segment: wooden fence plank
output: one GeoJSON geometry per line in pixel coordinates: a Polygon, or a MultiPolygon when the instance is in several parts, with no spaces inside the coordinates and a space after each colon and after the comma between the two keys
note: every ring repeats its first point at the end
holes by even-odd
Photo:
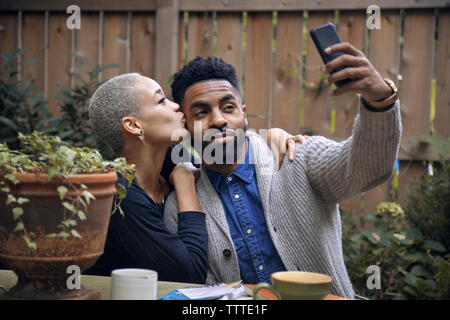
{"type": "Polygon", "coordinates": [[[23,37],[22,42],[22,46],[25,50],[23,57],[23,61],[28,60],[38,60],[37,62],[29,64],[24,64],[22,67],[22,79],[31,78],[31,81],[36,84],[35,92],[43,92],[45,88],[44,82],[45,58],[45,39],[41,36],[36,38],[36,33],[43,35],[45,34],[45,13],[27,13],[29,12],[23,14],[23,22],[22,31],[23,37]]]}
{"type": "Polygon", "coordinates": [[[186,28],[185,23],[184,14],[182,11],[179,15],[178,24],[178,43],[177,48],[178,52],[177,63],[177,70],[180,70],[183,66],[186,61],[185,50],[185,39],[186,33],[185,35],[186,28]]]}
{"type": "MultiPolygon", "coordinates": [[[[367,55],[366,40],[367,33],[366,22],[366,15],[364,11],[341,11],[339,15],[338,31],[341,41],[350,43],[357,48],[362,51],[367,55]]],[[[335,131],[332,136],[336,139],[341,140],[348,138],[352,133],[355,118],[358,112],[359,99],[355,93],[351,92],[336,97],[335,102],[335,131]]],[[[390,201],[390,190],[391,183],[388,181],[358,196],[343,202],[342,207],[346,210],[355,213],[362,209],[365,214],[376,212],[376,208],[379,203],[383,201],[390,201]]]]}
{"type": "Polygon", "coordinates": [[[132,18],[131,45],[131,55],[130,72],[137,72],[148,77],[154,77],[154,58],[155,36],[155,18],[153,13],[133,13],[132,18]]]}
{"type": "Polygon", "coordinates": [[[443,7],[448,7],[448,0],[428,0],[424,1],[410,0],[377,0],[376,2],[372,0],[339,0],[331,1],[309,0],[285,0],[281,1],[277,0],[183,0],[180,4],[180,9],[190,11],[270,11],[284,11],[307,10],[324,10],[345,9],[349,10],[356,9],[365,10],[369,5],[376,4],[382,9],[403,8],[443,7]]]}
{"type": "Polygon", "coordinates": [[[408,202],[408,192],[414,187],[416,182],[419,180],[422,175],[427,174],[427,170],[422,161],[400,161],[399,176],[398,199],[398,202],[402,207],[406,209],[408,202]]]}
{"type": "Polygon", "coordinates": [[[179,39],[178,35],[179,25],[179,17],[178,0],[165,0],[157,2],[157,9],[155,17],[155,53],[154,78],[161,86],[166,95],[170,98],[170,88],[168,85],[168,81],[172,74],[176,73],[178,60],[178,52],[177,47],[179,39]]]}
{"type": "MultiPolygon", "coordinates": [[[[365,43],[366,37],[366,15],[364,11],[341,11],[339,15],[338,33],[342,42],[349,42],[358,49],[366,53],[365,43]]],[[[359,100],[357,96],[353,91],[339,96],[335,100],[335,130],[332,134],[332,137],[336,139],[347,139],[352,133],[353,126],[355,117],[358,112],[358,104],[359,100]]]]}
{"type": "Polygon", "coordinates": [[[103,31],[104,35],[103,44],[103,64],[112,63],[117,63],[119,64],[118,68],[108,69],[102,72],[102,79],[107,80],[119,74],[126,73],[127,57],[127,48],[129,39],[127,37],[127,15],[120,13],[104,13],[104,22],[103,31]]]}
{"type": "Polygon", "coordinates": [[[450,10],[440,10],[439,22],[438,45],[438,52],[436,64],[437,64],[436,95],[436,111],[435,115],[434,126],[436,133],[445,137],[450,137],[450,127],[449,123],[450,119],[450,94],[449,90],[450,78],[450,38],[449,34],[450,26],[450,10]]]}
{"type": "Polygon", "coordinates": [[[398,86],[399,65],[400,57],[400,39],[401,19],[399,10],[390,10],[388,11],[384,11],[381,15],[381,29],[375,29],[371,31],[371,40],[369,54],[369,58],[374,67],[378,70],[383,77],[391,78],[398,86]]]}
{"type": "Polygon", "coordinates": [[[242,13],[219,13],[217,19],[217,52],[216,56],[221,58],[228,63],[232,65],[235,69],[238,80],[239,87],[241,90],[241,94],[243,94],[242,89],[243,61],[242,38],[242,13]]]}
{"type": "Polygon", "coordinates": [[[18,49],[17,36],[18,23],[17,20],[17,12],[9,13],[2,12],[0,15],[0,25],[3,26],[3,30],[0,30],[0,53],[2,54],[7,53],[12,54],[18,49]]]}
{"type": "MultiPolygon", "coordinates": [[[[309,0],[285,0],[281,1],[277,0],[182,0],[180,3],[180,10],[185,11],[253,11],[275,11],[310,10],[332,10],[336,8],[343,9],[359,9],[363,10],[372,4],[374,4],[374,0],[341,0],[331,1],[309,0]]],[[[98,11],[102,10],[113,11],[152,11],[156,9],[161,0],[129,0],[125,1],[111,0],[77,0],[76,4],[85,11],[98,11]]],[[[45,10],[64,11],[69,5],[73,4],[73,0],[47,0],[43,1],[29,0],[16,0],[12,1],[4,1],[0,2],[0,10],[33,10],[38,11],[45,10]]],[[[448,7],[448,0],[398,0],[394,1],[390,0],[377,0],[375,4],[379,5],[381,9],[404,8],[443,7],[448,7]]]]}
{"type": "Polygon", "coordinates": [[[399,90],[399,94],[402,105],[402,115],[403,123],[402,144],[408,145],[411,137],[419,135],[428,134],[430,127],[430,100],[434,50],[433,46],[434,32],[434,14],[433,10],[406,10],[405,14],[404,31],[404,42],[403,51],[401,59],[400,72],[403,79],[400,83],[399,90]]]}
{"type": "Polygon", "coordinates": [[[296,134],[300,132],[300,115],[301,93],[301,83],[296,71],[301,73],[302,46],[303,32],[303,12],[279,12],[278,16],[276,38],[276,45],[275,66],[273,84],[273,99],[272,103],[273,107],[272,120],[271,126],[282,128],[292,134],[296,134]]]}
{"type": "MultiPolygon", "coordinates": [[[[99,13],[83,13],[81,21],[81,29],[76,31],[76,42],[74,50],[76,54],[88,60],[91,65],[86,65],[80,61],[76,60],[75,67],[75,71],[82,77],[87,81],[89,77],[86,73],[86,71],[90,70],[99,64],[99,31],[99,13]]],[[[78,79],[74,82],[79,84],[78,79]]]]}
{"type": "Polygon", "coordinates": [[[189,13],[188,32],[188,62],[197,56],[207,57],[213,55],[213,22],[211,13],[189,13]]]}
{"type": "Polygon", "coordinates": [[[48,60],[49,62],[47,67],[48,71],[48,98],[49,102],[48,106],[50,111],[56,114],[59,113],[60,102],[54,98],[59,95],[60,91],[56,84],[57,83],[67,87],[70,86],[70,80],[69,73],[71,65],[70,63],[71,51],[71,31],[67,28],[66,23],[67,16],[63,14],[50,13],[49,20],[49,31],[48,54],[48,60]]]}
{"type": "Polygon", "coordinates": [[[259,129],[268,129],[271,98],[271,81],[272,65],[271,61],[272,55],[272,13],[263,12],[265,13],[248,13],[247,40],[247,44],[245,56],[244,87],[244,100],[247,107],[247,113],[249,125],[248,128],[254,129],[259,133],[259,129]]]}
{"type": "MultiPolygon", "coordinates": [[[[311,128],[314,134],[318,134],[330,137],[331,135],[331,121],[332,100],[329,88],[325,87],[320,94],[317,94],[317,89],[305,88],[304,121],[305,128],[311,128]]],[[[323,24],[334,21],[334,12],[325,11],[327,12],[309,12],[308,17],[308,26],[306,62],[305,81],[308,84],[318,85],[320,81],[321,67],[323,66],[323,62],[313,42],[309,33],[312,29],[323,24]]]]}

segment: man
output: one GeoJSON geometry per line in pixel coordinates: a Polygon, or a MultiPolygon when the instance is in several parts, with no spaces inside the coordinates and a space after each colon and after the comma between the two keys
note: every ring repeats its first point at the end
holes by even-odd
{"type": "MultiPolygon", "coordinates": [[[[197,183],[197,193],[206,218],[209,241],[209,266],[207,283],[235,281],[241,279],[248,284],[269,281],[271,272],[286,270],[297,270],[323,273],[333,277],[331,293],[351,298],[354,294],[343,260],[341,241],[341,225],[338,203],[376,186],[391,177],[398,151],[401,133],[400,111],[396,91],[373,67],[363,53],[346,42],[329,48],[327,53],[344,52],[342,56],[328,63],[325,67],[328,73],[342,66],[348,67],[329,76],[328,85],[349,77],[355,80],[334,91],[335,96],[351,90],[361,94],[360,111],[355,120],[352,136],[340,143],[318,136],[311,137],[303,145],[297,145],[294,162],[285,161],[279,171],[274,171],[274,159],[264,140],[253,132],[247,131],[241,148],[228,148],[224,146],[237,140],[234,133],[245,129],[247,125],[246,108],[242,103],[233,67],[216,58],[195,58],[176,74],[172,86],[172,96],[185,114],[187,129],[195,140],[195,127],[201,127],[203,147],[222,144],[226,150],[243,150],[234,163],[204,162],[197,183]],[[207,133],[210,129],[220,130],[212,140],[207,133]]],[[[176,197],[172,192],[166,202],[164,218],[169,229],[176,231],[177,212],[176,197]]]]}

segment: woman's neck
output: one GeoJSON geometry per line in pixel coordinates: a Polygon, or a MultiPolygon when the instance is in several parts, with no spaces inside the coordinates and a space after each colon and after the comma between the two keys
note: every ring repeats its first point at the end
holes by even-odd
{"type": "Polygon", "coordinates": [[[136,169],[135,176],[140,187],[146,191],[155,202],[162,202],[168,190],[167,185],[161,177],[160,173],[162,169],[166,152],[168,147],[147,145],[143,146],[142,145],[128,148],[128,150],[124,150],[123,154],[127,161],[127,162],[135,164],[136,169]]]}

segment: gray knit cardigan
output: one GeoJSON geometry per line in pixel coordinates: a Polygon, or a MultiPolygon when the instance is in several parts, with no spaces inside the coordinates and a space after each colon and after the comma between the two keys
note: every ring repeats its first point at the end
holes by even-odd
{"type": "MultiPolygon", "coordinates": [[[[280,170],[274,171],[274,156],[265,141],[256,133],[248,131],[247,135],[253,151],[258,187],[270,236],[287,270],[297,270],[323,273],[331,276],[333,280],[331,293],[353,299],[354,292],[345,267],[342,250],[342,230],[338,203],[372,188],[388,179],[391,175],[398,152],[401,134],[400,102],[397,100],[393,108],[385,112],[372,112],[360,105],[355,121],[352,136],[339,143],[321,136],[313,136],[303,144],[296,143],[295,161],[291,162],[286,157],[280,170]]],[[[206,217],[208,235],[209,263],[207,283],[224,282],[232,282],[241,279],[237,257],[230,234],[224,209],[220,199],[203,168],[196,184],[199,200],[206,217]],[[226,248],[231,251],[231,256],[222,254],[226,248]]],[[[178,211],[176,199],[176,195],[173,191],[168,197],[165,204],[164,218],[169,230],[176,232],[178,211]]]]}

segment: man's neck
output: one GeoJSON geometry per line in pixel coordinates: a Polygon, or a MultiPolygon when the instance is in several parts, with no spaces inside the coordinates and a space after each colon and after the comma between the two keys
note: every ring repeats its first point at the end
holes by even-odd
{"type": "Polygon", "coordinates": [[[248,139],[245,139],[245,151],[242,155],[238,156],[238,159],[232,164],[206,164],[205,162],[204,166],[209,170],[216,173],[223,174],[228,174],[234,171],[239,165],[239,164],[243,163],[249,147],[248,142],[249,144],[248,139]]]}

